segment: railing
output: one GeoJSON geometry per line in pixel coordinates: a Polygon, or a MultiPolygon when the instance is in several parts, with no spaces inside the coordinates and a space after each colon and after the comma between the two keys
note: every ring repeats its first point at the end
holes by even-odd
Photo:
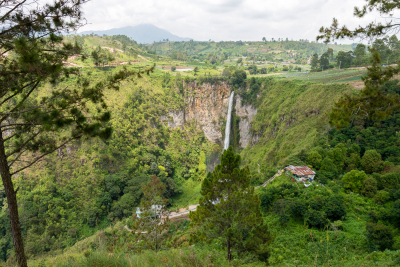
{"type": "Polygon", "coordinates": [[[255,189],[259,188],[260,187],[265,187],[268,183],[273,181],[274,179],[282,174],[284,170],[282,169],[283,170],[279,170],[274,176],[269,179],[264,183],[260,186],[256,186],[255,189]]]}

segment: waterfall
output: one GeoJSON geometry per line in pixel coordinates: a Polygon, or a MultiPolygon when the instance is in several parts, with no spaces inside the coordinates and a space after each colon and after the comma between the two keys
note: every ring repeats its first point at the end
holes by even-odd
{"type": "Polygon", "coordinates": [[[227,150],[229,146],[230,138],[231,119],[232,106],[233,104],[234,91],[232,91],[231,95],[230,95],[228,111],[227,115],[227,119],[225,132],[224,149],[225,150],[227,150]]]}

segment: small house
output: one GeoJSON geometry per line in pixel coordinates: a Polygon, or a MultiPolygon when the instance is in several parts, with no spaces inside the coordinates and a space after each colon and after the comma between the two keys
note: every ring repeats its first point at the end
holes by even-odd
{"type": "Polygon", "coordinates": [[[293,179],[297,181],[302,181],[313,180],[316,174],[312,169],[307,166],[294,166],[290,165],[285,168],[286,174],[288,176],[293,179]]]}

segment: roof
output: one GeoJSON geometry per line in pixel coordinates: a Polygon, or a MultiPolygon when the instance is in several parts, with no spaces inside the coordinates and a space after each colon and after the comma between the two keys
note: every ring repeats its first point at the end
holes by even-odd
{"type": "Polygon", "coordinates": [[[314,175],[316,174],[312,169],[307,166],[295,166],[290,165],[284,169],[292,172],[292,173],[297,175],[299,176],[314,175]]]}

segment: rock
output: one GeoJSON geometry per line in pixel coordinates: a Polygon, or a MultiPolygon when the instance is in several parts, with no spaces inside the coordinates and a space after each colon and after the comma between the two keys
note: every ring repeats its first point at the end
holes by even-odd
{"type": "Polygon", "coordinates": [[[257,143],[258,143],[259,140],[261,136],[258,134],[256,134],[252,136],[251,145],[252,146],[253,146],[257,143]]]}
{"type": "Polygon", "coordinates": [[[250,105],[246,105],[242,106],[241,104],[242,100],[239,94],[235,96],[236,100],[236,103],[235,107],[236,115],[240,117],[239,127],[240,137],[239,143],[242,148],[243,148],[247,147],[251,139],[251,132],[250,134],[251,123],[253,120],[257,112],[257,110],[254,106],[250,105]]]}
{"type": "Polygon", "coordinates": [[[185,93],[185,101],[186,105],[185,112],[185,121],[195,120],[203,131],[207,139],[215,143],[223,143],[223,137],[221,131],[222,122],[221,119],[226,119],[230,93],[232,88],[225,82],[221,82],[213,85],[206,83],[199,85],[195,82],[187,84],[187,89],[185,93]]]}
{"type": "Polygon", "coordinates": [[[162,115],[160,119],[161,119],[161,123],[165,126],[167,126],[170,128],[182,128],[184,124],[185,120],[185,115],[184,111],[169,111],[168,115],[162,115]]]}
{"type": "Polygon", "coordinates": [[[221,119],[226,119],[230,92],[231,88],[227,83],[223,82],[213,85],[205,83],[200,85],[195,82],[190,83],[185,85],[185,103],[186,105],[184,110],[169,111],[167,115],[162,115],[160,118],[162,124],[170,128],[182,128],[187,121],[195,121],[197,124],[203,131],[207,139],[215,143],[223,143],[221,130],[222,123],[221,119]]]}

